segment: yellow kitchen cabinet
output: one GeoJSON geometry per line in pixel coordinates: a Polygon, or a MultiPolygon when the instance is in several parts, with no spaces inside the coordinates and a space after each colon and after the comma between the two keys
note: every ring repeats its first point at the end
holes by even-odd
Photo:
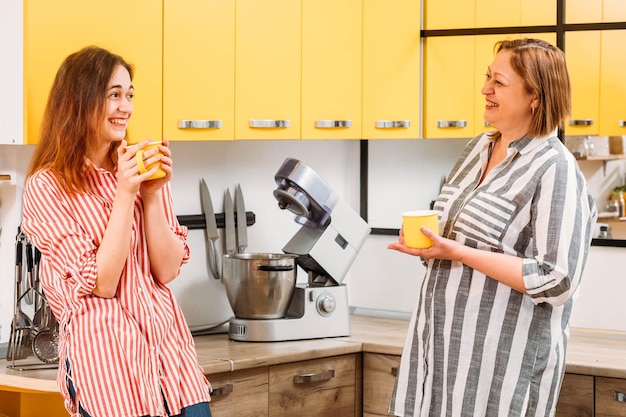
{"type": "Polygon", "coordinates": [[[367,139],[404,139],[420,137],[420,34],[419,27],[420,7],[419,2],[408,0],[390,2],[383,0],[363,0],[363,53],[362,138],[367,139]]]}
{"type": "Polygon", "coordinates": [[[565,127],[565,135],[597,135],[599,131],[599,123],[600,114],[599,103],[600,93],[599,89],[600,81],[600,31],[585,31],[583,32],[567,32],[565,36],[565,45],[566,57],[572,85],[572,114],[565,127]]]}
{"type": "Polygon", "coordinates": [[[236,415],[239,417],[267,417],[269,408],[268,405],[268,367],[261,367],[259,368],[246,369],[233,372],[226,372],[207,376],[210,382],[213,390],[211,394],[211,411],[214,416],[223,416],[236,415]]]}
{"type": "Polygon", "coordinates": [[[295,416],[310,417],[354,417],[362,415],[357,404],[362,399],[356,389],[356,380],[362,378],[362,374],[358,373],[357,369],[361,369],[357,362],[361,362],[361,355],[351,354],[340,356],[310,360],[271,366],[269,372],[269,417],[291,417],[295,416]]]}
{"type": "Polygon", "coordinates": [[[172,140],[234,140],[235,107],[235,0],[190,0],[183,2],[164,0],[163,31],[163,136],[172,140]]]}
{"type": "Polygon", "coordinates": [[[62,396],[58,393],[52,393],[32,391],[8,391],[0,390],[0,416],[21,417],[39,417],[43,416],[50,417],[67,417],[68,413],[64,406],[64,402],[62,396]]]}
{"type": "Polygon", "coordinates": [[[582,375],[566,373],[563,380],[556,409],[555,417],[594,417],[594,377],[589,375],[582,375]]]}
{"type": "Polygon", "coordinates": [[[396,355],[389,355],[373,353],[363,353],[363,417],[393,416],[388,412],[398,369],[400,365],[400,356],[396,355]]]}
{"type": "Polygon", "coordinates": [[[623,0],[566,0],[565,15],[565,22],[569,24],[584,23],[615,22],[621,22],[626,21],[626,2],[623,0]]]}
{"type": "Polygon", "coordinates": [[[477,0],[473,1],[461,0],[424,0],[424,29],[430,30],[439,29],[450,29],[473,28],[527,26],[548,25],[556,25],[556,1],[532,0],[508,0],[504,3],[500,0],[477,0]]]}
{"type": "Polygon", "coordinates": [[[475,45],[474,36],[444,36],[442,37],[427,37],[424,42],[424,67],[423,138],[468,138],[473,136],[476,129],[474,111],[476,96],[480,94],[475,85],[475,45]]]}
{"type": "Polygon", "coordinates": [[[49,92],[57,70],[66,56],[88,45],[98,45],[122,56],[136,68],[133,83],[135,88],[134,111],[129,128],[130,137],[141,139],[148,137],[158,139],[162,137],[161,123],[162,101],[162,1],[140,0],[129,2],[122,0],[113,0],[105,2],[88,2],[77,0],[60,0],[52,2],[44,0],[24,0],[24,75],[27,134],[27,143],[37,143],[43,113],[49,92]]]}
{"type": "Polygon", "coordinates": [[[301,139],[361,139],[362,43],[362,0],[346,0],[339,2],[332,0],[302,0],[302,40],[301,139]]]}
{"type": "Polygon", "coordinates": [[[626,83],[624,75],[624,68],[626,68],[626,56],[622,53],[623,47],[626,42],[626,30],[608,30],[602,32],[601,37],[600,96],[600,107],[599,132],[601,135],[616,136],[626,135],[626,109],[624,105],[626,101],[626,83]]]}
{"type": "Polygon", "coordinates": [[[301,46],[301,2],[290,0],[257,1],[253,0],[238,0],[236,4],[235,89],[235,139],[300,139],[300,130],[301,46]]]}

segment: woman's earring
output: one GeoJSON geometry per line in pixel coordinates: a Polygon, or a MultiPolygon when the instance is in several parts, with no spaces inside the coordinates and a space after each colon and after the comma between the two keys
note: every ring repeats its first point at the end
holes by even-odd
{"type": "Polygon", "coordinates": [[[535,107],[532,107],[531,105],[531,113],[534,114],[535,112],[535,107]]]}

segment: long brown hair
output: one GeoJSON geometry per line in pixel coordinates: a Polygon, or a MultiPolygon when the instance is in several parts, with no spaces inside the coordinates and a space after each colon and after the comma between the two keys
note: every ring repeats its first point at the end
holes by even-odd
{"type": "MultiPolygon", "coordinates": [[[[528,137],[543,137],[548,135],[556,129],[564,126],[564,122],[571,113],[571,85],[564,54],[559,48],[543,40],[525,38],[521,39],[506,40],[496,43],[495,48],[496,52],[506,50],[511,52],[511,64],[514,70],[524,81],[525,87],[527,92],[538,99],[538,107],[534,109],[530,129],[528,133],[528,137]]],[[[499,139],[501,133],[497,132],[493,136],[499,139]]]]}
{"type": "MultiPolygon", "coordinates": [[[[85,191],[86,185],[84,180],[85,158],[93,153],[98,143],[101,125],[106,111],[106,93],[113,71],[120,65],[127,69],[132,80],[134,72],[133,67],[120,56],[96,46],[88,46],[68,56],[58,70],[49,95],[43,117],[39,141],[27,172],[27,177],[41,169],[49,169],[58,178],[63,188],[69,193],[85,191]]],[[[113,143],[109,151],[111,157],[115,162],[117,143],[113,143]]]]}

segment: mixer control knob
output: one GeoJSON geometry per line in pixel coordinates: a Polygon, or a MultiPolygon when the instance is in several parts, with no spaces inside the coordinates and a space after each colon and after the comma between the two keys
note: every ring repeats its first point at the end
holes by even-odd
{"type": "Polygon", "coordinates": [[[336,307],[336,301],[333,295],[327,292],[323,292],[317,299],[316,305],[318,313],[323,316],[327,316],[331,315],[334,311],[336,307]]]}

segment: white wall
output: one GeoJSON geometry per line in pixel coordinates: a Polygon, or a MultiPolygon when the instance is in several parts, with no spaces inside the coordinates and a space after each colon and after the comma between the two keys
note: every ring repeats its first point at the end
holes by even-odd
{"type": "MultiPolygon", "coordinates": [[[[286,157],[293,157],[301,160],[312,168],[334,188],[338,195],[358,211],[359,197],[359,141],[238,141],[234,142],[189,142],[172,144],[175,173],[172,184],[177,214],[200,214],[199,183],[201,177],[206,178],[216,211],[221,211],[224,190],[242,184],[247,210],[256,213],[256,223],[249,228],[249,252],[278,252],[298,229],[290,212],[280,210],[272,194],[275,188],[274,175],[286,157]]],[[[390,236],[369,236],[344,282],[348,287],[351,306],[371,310],[399,312],[406,315],[413,310],[424,268],[417,259],[387,250],[386,245],[396,238],[390,236]]],[[[626,279],[623,273],[625,248],[592,247],[577,305],[572,320],[574,326],[626,331],[626,323],[623,319],[623,296],[626,292],[626,279]]],[[[21,216],[21,202],[23,175],[33,150],[32,146],[0,145],[0,173],[11,173],[14,179],[10,182],[0,182],[0,227],[0,343],[7,342],[13,308],[14,256],[15,233],[21,216]]],[[[209,277],[206,268],[204,234],[203,230],[190,230],[190,243],[193,257],[173,286],[193,327],[218,323],[227,318],[230,312],[221,283],[209,277]]],[[[458,154],[451,151],[451,142],[417,140],[409,143],[414,152],[407,151],[407,141],[385,141],[375,145],[398,149],[386,152],[395,156],[380,171],[370,172],[370,176],[388,177],[390,185],[418,195],[423,188],[437,191],[442,173],[433,171],[429,161],[434,151],[444,155],[439,162],[447,171],[458,154]],[[393,174],[391,167],[404,162],[411,162],[415,170],[404,179],[393,174]],[[419,184],[413,183],[417,175],[419,184]]],[[[623,167],[610,162],[605,173],[601,162],[583,163],[583,171],[600,190],[597,199],[603,195],[606,182],[618,177],[623,167]]],[[[392,207],[399,203],[392,199],[387,203],[392,207]]],[[[432,199],[430,190],[424,201],[432,199]]]]}

